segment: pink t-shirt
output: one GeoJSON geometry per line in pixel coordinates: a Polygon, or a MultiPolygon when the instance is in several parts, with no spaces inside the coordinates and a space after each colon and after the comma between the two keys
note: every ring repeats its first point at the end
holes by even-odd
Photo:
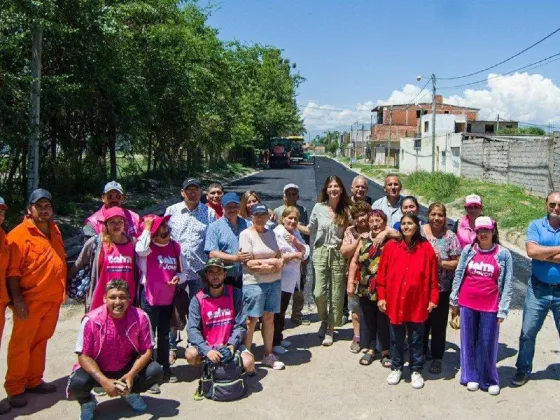
{"type": "Polygon", "coordinates": [[[498,283],[500,268],[495,257],[499,247],[495,245],[489,250],[481,250],[476,243],[474,247],[476,254],[467,266],[464,280],[459,293],[459,305],[475,310],[485,312],[498,312],[498,307],[499,292],[498,283]]]}
{"type": "MultiPolygon", "coordinates": [[[[108,316],[106,323],[106,336],[99,355],[96,361],[101,371],[106,372],[116,372],[125,368],[136,356],[136,351],[130,341],[126,337],[125,326],[126,328],[126,317],[118,319],[108,316]]],[[[95,339],[91,321],[84,326],[82,355],[83,354],[95,359],[93,340],[95,339]]],[[[139,351],[143,353],[152,347],[150,332],[142,330],[139,339],[139,351]]]]}
{"type": "Polygon", "coordinates": [[[99,278],[93,294],[91,305],[91,311],[103,305],[103,298],[105,291],[105,287],[108,282],[114,279],[121,279],[126,281],[129,287],[129,291],[131,299],[130,305],[134,303],[134,299],[136,295],[136,287],[134,257],[135,253],[134,246],[130,240],[127,244],[113,244],[109,250],[104,243],[103,259],[100,266],[99,273],[99,278]]]}

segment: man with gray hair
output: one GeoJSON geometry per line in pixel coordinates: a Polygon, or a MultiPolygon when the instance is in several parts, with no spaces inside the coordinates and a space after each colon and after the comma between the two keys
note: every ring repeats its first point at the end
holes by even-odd
{"type": "Polygon", "coordinates": [[[365,201],[371,205],[373,200],[367,195],[368,191],[368,180],[365,176],[361,175],[357,175],[353,180],[351,186],[351,190],[352,194],[351,199],[353,203],[361,201],[365,201]]]}
{"type": "Polygon", "coordinates": [[[526,237],[526,248],[527,254],[532,260],[532,273],[527,288],[523,311],[522,327],[519,340],[519,351],[516,365],[517,371],[511,382],[513,386],[522,386],[528,381],[532,370],[535,350],[536,338],[549,312],[552,312],[557,329],[560,334],[560,192],[554,191],[547,196],[545,204],[547,213],[545,217],[534,220],[529,224],[526,237]]]}

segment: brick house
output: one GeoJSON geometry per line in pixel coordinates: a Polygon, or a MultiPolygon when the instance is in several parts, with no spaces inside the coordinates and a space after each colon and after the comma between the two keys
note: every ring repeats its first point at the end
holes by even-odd
{"type": "MultiPolygon", "coordinates": [[[[385,155],[388,148],[389,138],[391,142],[390,164],[398,167],[400,142],[400,137],[415,137],[422,131],[418,125],[422,115],[431,114],[432,110],[432,105],[430,101],[425,103],[382,105],[373,108],[371,112],[377,114],[371,129],[371,139],[373,154],[372,158],[376,164],[386,164],[385,155]]],[[[465,115],[467,120],[476,122],[479,109],[448,104],[443,104],[443,99],[441,95],[436,95],[436,114],[442,114],[465,115]]]]}

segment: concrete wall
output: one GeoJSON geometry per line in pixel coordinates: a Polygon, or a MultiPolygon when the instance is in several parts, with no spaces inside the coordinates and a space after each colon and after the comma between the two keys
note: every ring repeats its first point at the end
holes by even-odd
{"type": "MultiPolygon", "coordinates": [[[[455,132],[455,123],[466,123],[466,115],[464,114],[459,115],[453,114],[436,114],[436,125],[435,132],[436,136],[455,132]]],[[[421,137],[432,137],[432,114],[423,115],[421,121],[421,137]],[[427,122],[428,128],[427,132],[425,129],[427,122]]]]}
{"type": "Polygon", "coordinates": [[[560,188],[560,137],[553,138],[549,137],[534,137],[530,139],[466,138],[462,142],[461,165],[461,174],[467,178],[483,180],[500,184],[509,184],[518,186],[537,196],[545,197],[551,190],[560,188]]]}

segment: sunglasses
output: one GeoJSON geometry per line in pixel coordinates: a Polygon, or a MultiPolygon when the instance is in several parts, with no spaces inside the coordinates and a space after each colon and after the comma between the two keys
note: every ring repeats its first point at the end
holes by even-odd
{"type": "Polygon", "coordinates": [[[483,207],[476,205],[468,205],[470,206],[465,206],[465,209],[470,210],[476,209],[480,209],[483,207]]]}

